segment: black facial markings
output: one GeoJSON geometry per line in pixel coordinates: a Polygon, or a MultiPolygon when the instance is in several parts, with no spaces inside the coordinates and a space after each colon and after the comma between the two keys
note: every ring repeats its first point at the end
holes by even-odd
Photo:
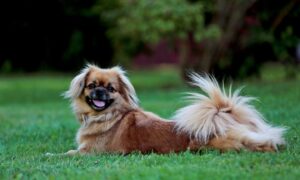
{"type": "Polygon", "coordinates": [[[107,90],[112,93],[116,92],[115,88],[110,84],[112,83],[109,83],[107,87],[107,90]]]}
{"type": "Polygon", "coordinates": [[[86,86],[90,89],[92,89],[96,88],[96,84],[92,83],[86,86]]]}
{"type": "Polygon", "coordinates": [[[96,83],[98,82],[95,80],[91,83],[90,83],[84,87],[87,88],[91,90],[92,90],[98,87],[103,87],[109,91],[111,93],[115,93],[116,91],[116,90],[112,85],[110,82],[105,88],[105,86],[103,82],[96,83]]]}

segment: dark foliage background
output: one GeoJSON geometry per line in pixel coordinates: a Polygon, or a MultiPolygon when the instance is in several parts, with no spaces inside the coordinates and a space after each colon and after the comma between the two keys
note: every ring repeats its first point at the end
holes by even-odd
{"type": "Polygon", "coordinates": [[[85,60],[93,61],[97,60],[100,65],[107,66],[111,63],[112,55],[112,49],[110,43],[105,34],[106,28],[100,20],[98,15],[85,14],[85,10],[91,7],[96,2],[77,0],[73,1],[47,0],[13,0],[11,1],[1,1],[0,10],[1,15],[0,52],[0,67],[2,66],[3,71],[35,71],[41,69],[48,69],[65,71],[76,70],[82,65],[85,60]]]}
{"type": "Polygon", "coordinates": [[[297,46],[300,50],[300,31],[298,23],[300,14],[299,0],[282,1],[278,0],[231,0],[227,1],[219,0],[166,0],[162,1],[144,0],[93,0],[89,1],[77,0],[13,0],[0,2],[1,29],[0,34],[0,69],[2,73],[9,72],[31,72],[41,70],[70,71],[78,70],[86,61],[95,62],[103,67],[119,63],[126,66],[137,66],[139,57],[143,57],[144,67],[149,67],[152,61],[156,63],[172,62],[181,68],[183,77],[186,69],[192,69],[199,71],[210,72],[222,76],[227,75],[237,79],[253,75],[259,76],[261,65],[270,61],[279,63],[285,67],[287,77],[294,77],[300,60],[297,56],[297,46]],[[156,47],[165,47],[161,49],[156,47]]]}

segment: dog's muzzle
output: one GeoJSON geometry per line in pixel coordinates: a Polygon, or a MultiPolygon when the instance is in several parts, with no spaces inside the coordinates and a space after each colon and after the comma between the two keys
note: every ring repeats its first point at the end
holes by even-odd
{"type": "Polygon", "coordinates": [[[113,99],[111,99],[109,94],[107,90],[106,89],[102,87],[97,87],[99,88],[96,88],[91,92],[89,96],[86,97],[86,100],[87,102],[93,109],[97,111],[101,111],[107,108],[113,103],[113,99]]]}

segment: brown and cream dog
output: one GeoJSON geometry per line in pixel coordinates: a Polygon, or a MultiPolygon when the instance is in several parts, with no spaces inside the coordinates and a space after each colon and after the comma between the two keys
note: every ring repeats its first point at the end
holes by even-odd
{"type": "Polygon", "coordinates": [[[246,149],[252,151],[276,151],[278,145],[284,144],[283,134],[285,129],[281,127],[273,127],[267,124],[263,119],[262,115],[252,106],[248,103],[254,98],[239,96],[239,89],[233,93],[226,93],[224,89],[219,88],[217,81],[212,77],[195,74],[191,74],[192,84],[201,88],[208,96],[195,93],[191,94],[192,104],[177,111],[172,121],[167,121],[152,113],[145,111],[138,106],[138,100],[134,88],[126,76],[124,71],[119,67],[114,67],[110,69],[103,69],[93,65],[87,65],[72,81],[69,89],[64,95],[71,100],[73,110],[81,125],[77,133],[76,139],[78,144],[77,150],[70,150],[65,154],[80,154],[110,152],[126,154],[136,151],[143,153],[153,152],[160,153],[178,152],[188,150],[198,150],[204,148],[213,148],[221,150],[235,150],[246,149]]]}

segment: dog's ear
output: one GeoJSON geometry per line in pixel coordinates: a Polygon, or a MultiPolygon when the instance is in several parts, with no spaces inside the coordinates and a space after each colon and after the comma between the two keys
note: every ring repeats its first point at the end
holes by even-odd
{"type": "Polygon", "coordinates": [[[135,90],[133,86],[129,80],[126,75],[126,73],[121,67],[117,66],[112,68],[115,72],[117,72],[120,84],[122,90],[121,95],[123,95],[124,99],[133,107],[135,108],[138,107],[139,100],[138,99],[135,90]]]}
{"type": "Polygon", "coordinates": [[[69,89],[69,90],[62,94],[66,98],[74,99],[78,97],[79,97],[83,90],[85,85],[85,79],[89,72],[91,67],[92,66],[88,65],[83,69],[82,68],[80,75],[79,73],[76,77],[75,76],[71,82],[69,89]]]}

